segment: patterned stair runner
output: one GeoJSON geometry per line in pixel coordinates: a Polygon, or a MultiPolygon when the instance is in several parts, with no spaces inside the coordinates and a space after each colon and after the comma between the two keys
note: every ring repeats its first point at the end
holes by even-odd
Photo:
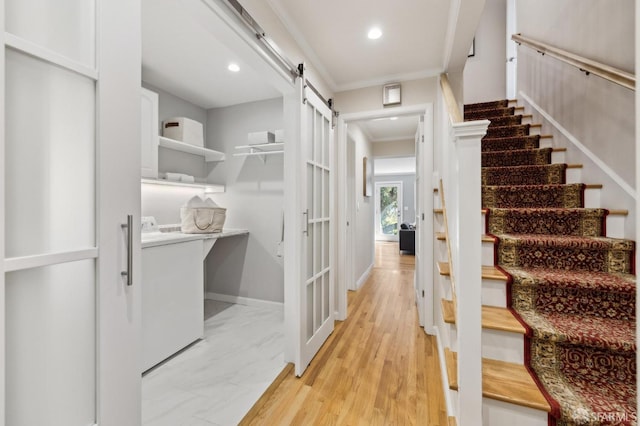
{"type": "Polygon", "coordinates": [[[521,123],[521,116],[514,116],[515,109],[505,100],[465,106],[465,120],[489,119],[492,123],[482,143],[482,202],[486,212],[486,232],[496,236],[495,264],[508,275],[508,305],[527,329],[525,345],[525,362],[551,406],[548,425],[637,425],[636,389],[635,292],[634,258],[635,242],[606,237],[606,209],[584,209],[584,184],[566,184],[566,164],[551,164],[551,149],[540,147],[540,137],[529,133],[530,125],[521,123]]]}

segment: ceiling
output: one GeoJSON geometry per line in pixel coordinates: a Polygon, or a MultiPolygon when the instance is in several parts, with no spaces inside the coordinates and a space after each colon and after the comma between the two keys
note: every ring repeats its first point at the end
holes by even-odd
{"type": "MultiPolygon", "coordinates": [[[[437,75],[448,60],[445,56],[449,42],[447,32],[451,0],[403,0],[399,3],[388,0],[265,0],[301,47],[314,67],[332,88],[334,92],[390,82],[437,75]],[[369,40],[365,34],[373,24],[379,26],[383,33],[379,40],[369,40]]],[[[266,80],[265,76],[270,73],[257,53],[249,48],[247,40],[238,41],[238,36],[216,12],[213,0],[142,0],[142,78],[146,82],[207,109],[282,96],[275,79],[266,80]],[[233,74],[226,69],[232,60],[240,66],[240,72],[233,74]]],[[[373,140],[393,137],[387,132],[374,135],[372,129],[373,140]]],[[[467,3],[475,3],[480,0],[468,0],[467,3]]]]}
{"type": "Polygon", "coordinates": [[[278,97],[282,94],[265,81],[265,73],[255,70],[257,56],[230,45],[230,35],[223,32],[229,31],[214,12],[206,7],[203,2],[187,2],[179,0],[142,0],[142,77],[144,81],[191,102],[205,109],[228,106],[247,102],[278,97]],[[231,61],[239,65],[240,71],[235,74],[226,69],[231,61]]]}
{"type": "Polygon", "coordinates": [[[335,92],[404,80],[421,78],[436,75],[443,70],[446,32],[448,24],[450,0],[404,0],[400,1],[382,0],[267,0],[287,28],[293,35],[323,77],[335,92]],[[367,33],[374,24],[384,32],[381,38],[374,40],[367,39],[367,33]]]}
{"type": "Polygon", "coordinates": [[[397,141],[410,139],[414,139],[417,129],[419,121],[419,116],[400,116],[393,120],[386,118],[381,118],[363,121],[356,121],[356,123],[371,142],[378,142],[397,141]]]}

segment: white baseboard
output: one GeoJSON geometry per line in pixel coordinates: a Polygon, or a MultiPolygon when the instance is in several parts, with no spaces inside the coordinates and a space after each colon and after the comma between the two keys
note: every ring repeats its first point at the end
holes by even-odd
{"type": "Polygon", "coordinates": [[[357,281],[356,284],[356,290],[359,290],[369,277],[371,273],[374,266],[373,262],[364,272],[357,281]]]}
{"type": "Polygon", "coordinates": [[[281,302],[277,302],[258,299],[236,296],[227,295],[210,292],[205,292],[205,299],[250,306],[265,308],[275,310],[283,310],[285,305],[281,302]]]}
{"type": "Polygon", "coordinates": [[[581,143],[578,139],[559,123],[546,111],[538,105],[527,95],[520,90],[519,94],[528,104],[547,120],[547,122],[553,126],[574,145],[588,158],[607,175],[629,195],[634,198],[636,197],[636,190],[630,185],[612,169],[607,165],[597,156],[581,143]]]}

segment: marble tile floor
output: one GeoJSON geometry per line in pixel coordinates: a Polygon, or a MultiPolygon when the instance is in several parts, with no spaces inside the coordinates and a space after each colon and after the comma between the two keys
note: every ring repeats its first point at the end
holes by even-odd
{"type": "Polygon", "coordinates": [[[262,308],[211,301],[205,301],[205,330],[203,339],[144,375],[142,382],[142,420],[144,426],[224,426],[237,425],[244,416],[285,366],[283,354],[284,344],[284,326],[283,311],[270,308],[262,308]]]}

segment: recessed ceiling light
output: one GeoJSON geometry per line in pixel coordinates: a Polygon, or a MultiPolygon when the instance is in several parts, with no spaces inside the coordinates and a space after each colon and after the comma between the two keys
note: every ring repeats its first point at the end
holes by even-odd
{"type": "Polygon", "coordinates": [[[376,27],[374,27],[370,29],[368,33],[368,38],[374,40],[379,38],[382,36],[382,32],[380,28],[376,27]]]}
{"type": "Polygon", "coordinates": [[[230,63],[228,66],[228,70],[232,72],[238,72],[240,71],[240,67],[235,63],[230,63]]]}
{"type": "Polygon", "coordinates": [[[398,119],[398,117],[396,116],[388,118],[393,121],[398,119]]]}

